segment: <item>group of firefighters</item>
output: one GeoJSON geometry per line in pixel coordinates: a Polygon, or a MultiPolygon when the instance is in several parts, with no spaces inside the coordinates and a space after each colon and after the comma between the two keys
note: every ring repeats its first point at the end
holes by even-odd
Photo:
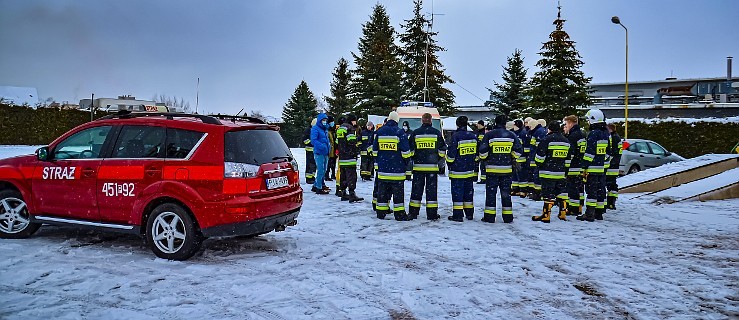
{"type": "Polygon", "coordinates": [[[432,115],[423,114],[421,127],[411,131],[406,123],[399,127],[399,113],[391,112],[381,127],[376,131],[370,121],[362,130],[356,129],[357,117],[350,114],[339,118],[338,124],[334,124],[333,118],[320,113],[305,133],[303,142],[306,148],[306,182],[313,184],[312,191],[318,194],[329,194],[330,190],[323,181],[332,181],[330,157],[337,158],[339,170],[335,193],[344,201],[355,202],[364,200],[355,194],[357,180],[357,158],[361,157],[360,177],[365,181],[374,180],[373,208],[380,220],[392,212],[396,221],[415,220],[420,214],[423,194],[426,194],[426,217],[430,220],[439,220],[437,189],[441,159],[446,162],[451,186],[453,214],[447,219],[458,222],[474,219],[474,184],[480,172],[480,183],[486,184],[486,200],[481,221],[495,223],[497,195],[500,190],[503,223],[513,222],[512,196],[528,197],[534,200],[544,202],[541,214],[533,216],[531,220],[549,223],[554,206],[559,207],[558,218],[565,221],[568,214],[584,221],[602,220],[606,209],[614,209],[618,195],[617,179],[622,148],[622,141],[613,124],[606,124],[604,114],[599,109],[591,109],[584,115],[589,127],[587,134],[578,126],[579,118],[573,114],[560,121],[552,121],[547,125],[546,120],[529,118],[509,121],[505,115],[496,116],[493,124],[477,123],[477,131],[469,131],[468,117],[462,116],[456,119],[456,129],[447,143],[440,131],[432,126],[432,115]],[[407,214],[405,208],[404,181],[408,179],[412,180],[412,189],[407,214]]]}

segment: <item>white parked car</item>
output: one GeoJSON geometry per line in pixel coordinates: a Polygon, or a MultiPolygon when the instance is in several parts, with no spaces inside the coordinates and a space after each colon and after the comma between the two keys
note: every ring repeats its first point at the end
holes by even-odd
{"type": "Polygon", "coordinates": [[[641,139],[628,139],[628,147],[624,149],[620,160],[619,173],[622,175],[638,172],[643,170],[660,166],[667,163],[682,161],[686,159],[674,153],[668,151],[663,147],[654,141],[641,139]]]}

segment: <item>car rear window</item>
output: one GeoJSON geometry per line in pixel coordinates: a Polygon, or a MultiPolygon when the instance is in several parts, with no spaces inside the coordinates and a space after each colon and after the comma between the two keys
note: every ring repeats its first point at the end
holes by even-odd
{"type": "Polygon", "coordinates": [[[227,132],[225,135],[225,161],[258,165],[266,163],[285,161],[286,158],[293,158],[290,150],[278,132],[273,130],[244,130],[246,131],[227,132]]]}

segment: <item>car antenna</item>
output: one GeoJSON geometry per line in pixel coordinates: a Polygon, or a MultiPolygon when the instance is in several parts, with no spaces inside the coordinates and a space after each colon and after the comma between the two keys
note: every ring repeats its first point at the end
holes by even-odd
{"type": "Polygon", "coordinates": [[[239,113],[240,115],[242,111],[243,113],[244,108],[243,108],[233,117],[232,118],[232,123],[235,123],[236,118],[239,117],[239,113]]]}

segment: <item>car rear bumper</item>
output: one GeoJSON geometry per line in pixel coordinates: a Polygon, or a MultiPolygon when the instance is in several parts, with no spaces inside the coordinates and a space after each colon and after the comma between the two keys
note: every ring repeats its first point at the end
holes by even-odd
{"type": "Polygon", "coordinates": [[[202,234],[206,237],[246,236],[262,234],[270,232],[280,228],[284,229],[284,227],[294,225],[300,210],[300,206],[298,208],[290,211],[253,220],[219,225],[201,229],[202,234]]]}

